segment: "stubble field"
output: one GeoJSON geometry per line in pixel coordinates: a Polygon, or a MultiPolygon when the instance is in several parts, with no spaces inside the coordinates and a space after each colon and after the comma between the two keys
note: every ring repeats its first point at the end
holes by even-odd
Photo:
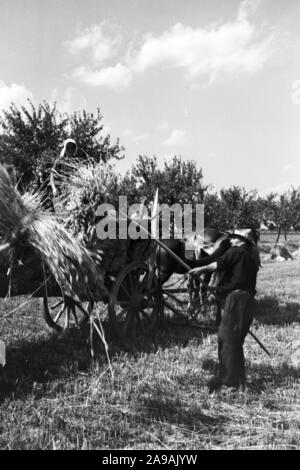
{"type": "Polygon", "coordinates": [[[5,373],[0,380],[0,449],[238,449],[300,449],[300,441],[300,260],[281,263],[265,263],[259,275],[256,315],[252,330],[272,353],[269,358],[248,335],[245,344],[245,354],[247,362],[248,386],[246,393],[222,399],[218,394],[209,394],[208,382],[217,370],[217,343],[215,334],[191,328],[172,328],[158,332],[152,337],[142,338],[124,348],[110,340],[110,354],[114,375],[112,379],[101,343],[95,345],[95,358],[91,359],[88,334],[73,330],[61,336],[49,332],[42,318],[40,303],[37,299],[18,309],[27,298],[0,301],[0,338],[6,342],[8,350],[5,373]]]}

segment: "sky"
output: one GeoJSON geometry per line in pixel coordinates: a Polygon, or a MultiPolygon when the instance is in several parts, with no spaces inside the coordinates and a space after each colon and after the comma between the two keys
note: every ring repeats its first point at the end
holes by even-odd
{"type": "Polygon", "coordinates": [[[264,193],[272,191],[283,191],[292,185],[298,187],[300,181],[300,0],[144,0],[8,0],[0,0],[0,109],[7,109],[12,101],[19,105],[25,104],[28,97],[37,104],[44,100],[57,103],[59,110],[69,112],[85,109],[93,113],[99,106],[103,117],[104,133],[110,133],[113,144],[118,137],[125,148],[125,159],[119,162],[117,168],[122,172],[130,169],[138,155],[156,155],[161,162],[177,155],[194,160],[203,169],[204,181],[217,189],[237,185],[264,193]]]}

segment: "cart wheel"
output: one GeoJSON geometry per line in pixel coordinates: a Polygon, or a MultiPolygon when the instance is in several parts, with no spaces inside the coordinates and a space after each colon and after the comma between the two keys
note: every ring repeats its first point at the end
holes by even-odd
{"type": "Polygon", "coordinates": [[[44,296],[43,301],[43,316],[48,326],[55,331],[60,332],[67,329],[71,326],[79,328],[87,321],[93,309],[94,305],[92,302],[86,302],[80,303],[69,297],[56,298],[56,299],[44,296]]]}
{"type": "Polygon", "coordinates": [[[191,299],[189,290],[184,277],[180,277],[176,276],[174,281],[171,280],[164,283],[161,289],[163,298],[164,312],[165,317],[176,323],[178,321],[186,323],[193,322],[199,326],[204,327],[210,326],[212,321],[217,314],[217,320],[219,323],[220,314],[214,301],[212,304],[207,300],[202,303],[200,298],[191,299]]]}
{"type": "Polygon", "coordinates": [[[164,312],[167,317],[183,319],[187,320],[187,311],[189,299],[188,291],[186,285],[185,279],[181,275],[181,277],[172,282],[172,280],[166,282],[162,287],[162,291],[164,308],[164,312]]]}
{"type": "Polygon", "coordinates": [[[140,333],[148,333],[153,330],[161,316],[163,306],[160,288],[155,274],[151,271],[149,266],[145,263],[137,261],[130,263],[127,267],[122,270],[117,279],[112,291],[108,307],[109,319],[114,332],[119,338],[124,339],[130,337],[134,337],[140,333]]]}

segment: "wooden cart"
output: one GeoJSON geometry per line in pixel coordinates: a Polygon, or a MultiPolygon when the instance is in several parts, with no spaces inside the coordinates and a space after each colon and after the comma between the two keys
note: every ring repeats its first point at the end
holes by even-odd
{"type": "Polygon", "coordinates": [[[162,316],[163,306],[161,290],[155,271],[150,261],[149,251],[150,240],[131,241],[126,264],[116,276],[108,272],[105,275],[105,284],[109,292],[109,296],[94,302],[84,299],[76,300],[63,294],[60,287],[51,274],[44,269],[39,255],[29,248],[23,249],[21,257],[15,259],[11,266],[7,257],[3,255],[0,258],[0,297],[28,295],[42,299],[44,319],[49,327],[58,332],[72,325],[79,327],[90,317],[94,308],[98,308],[107,315],[112,328],[118,336],[123,337],[134,335],[140,331],[146,332],[152,330],[162,316]]]}

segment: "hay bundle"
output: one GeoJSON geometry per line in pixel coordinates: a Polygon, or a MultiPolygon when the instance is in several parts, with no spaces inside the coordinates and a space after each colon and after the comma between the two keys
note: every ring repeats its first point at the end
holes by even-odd
{"type": "Polygon", "coordinates": [[[15,247],[22,249],[23,246],[32,246],[40,255],[42,260],[48,267],[65,294],[73,297],[78,300],[98,300],[106,297],[107,291],[104,285],[103,273],[98,269],[95,261],[100,261],[98,254],[93,255],[60,224],[53,215],[41,209],[41,195],[27,193],[22,197],[13,186],[6,170],[0,165],[0,243],[8,242],[12,244],[11,254],[13,258],[15,247]]]}
{"type": "Polygon", "coordinates": [[[59,206],[64,208],[62,215],[67,228],[75,236],[83,242],[92,251],[102,250],[102,268],[115,276],[128,262],[128,254],[129,240],[110,239],[100,240],[97,236],[96,231],[96,227],[98,220],[96,213],[99,206],[104,203],[111,204],[117,211],[119,204],[119,196],[121,193],[121,186],[119,178],[116,174],[111,166],[98,163],[94,164],[88,163],[77,167],[76,171],[64,178],[62,186],[62,193],[59,198],[59,206]]]}
{"type": "Polygon", "coordinates": [[[104,166],[101,164],[83,164],[78,166],[72,173],[62,177],[61,193],[58,199],[62,210],[60,214],[64,219],[65,224],[72,232],[75,235],[88,240],[92,239],[95,232],[96,214],[97,209],[101,204],[106,203],[112,204],[114,207],[118,207],[119,187],[119,181],[118,177],[114,172],[111,166],[104,166]]]}
{"type": "Polygon", "coordinates": [[[20,236],[25,231],[27,227],[36,217],[36,212],[34,208],[34,198],[26,195],[24,201],[21,196],[15,189],[7,172],[4,167],[0,164],[0,243],[11,242],[17,235],[20,236]],[[26,204],[26,203],[28,203],[28,208],[26,204]]]}
{"type": "Polygon", "coordinates": [[[285,245],[281,244],[277,244],[276,246],[272,247],[269,254],[270,254],[270,259],[273,260],[280,261],[291,260],[294,258],[293,257],[288,250],[285,245]]]}

